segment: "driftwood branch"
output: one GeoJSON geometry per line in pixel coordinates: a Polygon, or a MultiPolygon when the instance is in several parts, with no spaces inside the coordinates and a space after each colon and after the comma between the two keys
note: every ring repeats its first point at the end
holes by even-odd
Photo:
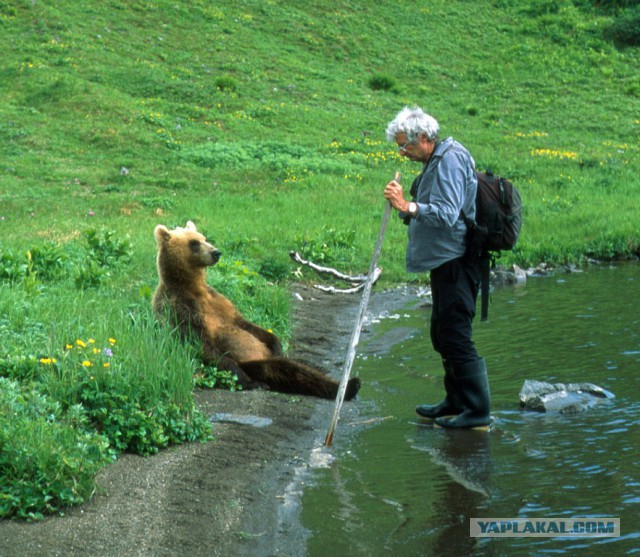
{"type": "MultiPolygon", "coordinates": [[[[347,294],[356,293],[362,290],[365,286],[365,282],[351,288],[343,289],[332,287],[333,286],[314,285],[314,287],[318,289],[326,292],[335,293],[343,293],[347,294]]],[[[376,268],[374,272],[372,280],[372,284],[376,282],[382,273],[382,269],[376,268]]]]}
{"type": "Polygon", "coordinates": [[[289,254],[293,261],[308,267],[320,274],[329,274],[341,280],[353,283],[359,283],[367,280],[367,275],[352,276],[344,274],[332,268],[321,266],[307,260],[302,259],[298,252],[292,250],[289,254]]]}
{"type": "MultiPolygon", "coordinates": [[[[325,292],[336,293],[357,293],[363,289],[367,280],[367,275],[359,275],[353,276],[344,274],[337,270],[330,267],[321,266],[310,261],[303,259],[298,252],[292,250],[289,254],[293,261],[310,268],[319,274],[327,274],[344,281],[356,285],[350,288],[342,289],[331,286],[314,285],[314,287],[325,292]]],[[[382,272],[381,268],[376,267],[373,276],[372,284],[376,282],[380,276],[382,272]]]]}

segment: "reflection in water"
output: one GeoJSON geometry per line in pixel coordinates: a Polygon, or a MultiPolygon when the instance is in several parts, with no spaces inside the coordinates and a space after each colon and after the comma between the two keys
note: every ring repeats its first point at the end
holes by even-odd
{"type": "MultiPolygon", "coordinates": [[[[433,462],[443,467],[453,481],[469,491],[478,493],[485,498],[489,498],[490,443],[491,437],[484,432],[470,431],[463,430],[453,438],[451,430],[443,430],[438,440],[439,444],[433,442],[434,435],[430,430],[428,437],[413,440],[412,447],[425,452],[430,456],[433,462]]],[[[422,426],[423,431],[428,428],[422,426]]]]}
{"type": "Polygon", "coordinates": [[[369,425],[355,427],[345,436],[345,422],[334,448],[337,457],[328,470],[314,473],[314,485],[304,491],[302,521],[311,532],[307,555],[392,556],[437,556],[604,555],[611,557],[640,554],[640,462],[638,458],[640,398],[640,322],[637,309],[640,291],[640,265],[626,265],[614,270],[610,268],[533,280],[520,289],[503,288],[495,293],[488,323],[476,324],[476,342],[489,367],[494,423],[490,432],[440,430],[414,421],[415,404],[439,401],[443,395],[440,359],[432,350],[428,339],[429,308],[401,308],[399,319],[384,319],[374,326],[373,338],[362,344],[356,366],[364,385],[357,403],[361,422],[369,425]],[[620,517],[622,534],[621,538],[509,538],[481,540],[469,537],[469,518],[574,518],[585,517],[620,517]],[[519,408],[518,393],[525,379],[564,383],[592,382],[614,393],[616,397],[582,413],[566,415],[525,412],[519,408]],[[390,418],[370,421],[378,415],[390,418]]]}
{"type": "Polygon", "coordinates": [[[423,426],[414,438],[412,446],[429,455],[433,463],[443,468],[449,477],[449,481],[445,481],[439,499],[432,503],[439,509],[438,516],[443,527],[436,533],[432,555],[472,555],[478,551],[478,540],[469,537],[469,519],[478,516],[478,511],[490,496],[491,466],[491,435],[485,432],[473,431],[434,430],[430,427],[423,426]]]}

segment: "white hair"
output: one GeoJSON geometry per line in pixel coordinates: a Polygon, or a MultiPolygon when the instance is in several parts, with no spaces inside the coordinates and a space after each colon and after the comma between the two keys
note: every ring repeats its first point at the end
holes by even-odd
{"type": "Polygon", "coordinates": [[[405,134],[408,142],[415,143],[420,135],[425,135],[430,142],[438,139],[440,130],[437,120],[424,112],[421,108],[417,107],[412,108],[405,106],[388,125],[386,129],[386,136],[389,141],[394,141],[397,135],[401,133],[405,134]]]}

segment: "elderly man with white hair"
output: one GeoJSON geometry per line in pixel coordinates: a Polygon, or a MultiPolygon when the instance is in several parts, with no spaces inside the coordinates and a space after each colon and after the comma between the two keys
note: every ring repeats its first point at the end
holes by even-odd
{"type": "Polygon", "coordinates": [[[404,107],[388,125],[386,131],[387,139],[397,144],[400,154],[423,165],[422,172],[414,179],[410,192],[410,200],[405,199],[402,187],[395,179],[385,186],[384,196],[408,226],[408,241],[406,255],[406,270],[415,273],[429,272],[433,302],[430,329],[431,344],[443,359],[445,399],[437,405],[418,405],[416,413],[423,418],[434,419],[438,426],[452,428],[485,428],[490,425],[490,397],[487,371],[484,358],[479,357],[472,339],[472,324],[476,311],[476,302],[480,280],[479,263],[473,258],[465,257],[467,228],[463,214],[472,221],[475,217],[475,201],[477,185],[474,160],[467,149],[451,137],[441,140],[438,121],[418,107],[404,107]]]}

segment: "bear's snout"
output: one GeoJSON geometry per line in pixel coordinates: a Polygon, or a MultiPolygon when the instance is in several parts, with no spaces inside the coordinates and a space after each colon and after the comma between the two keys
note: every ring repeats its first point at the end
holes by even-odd
{"type": "Polygon", "coordinates": [[[213,262],[213,264],[217,263],[222,255],[222,252],[217,249],[213,249],[210,254],[213,262]]]}

